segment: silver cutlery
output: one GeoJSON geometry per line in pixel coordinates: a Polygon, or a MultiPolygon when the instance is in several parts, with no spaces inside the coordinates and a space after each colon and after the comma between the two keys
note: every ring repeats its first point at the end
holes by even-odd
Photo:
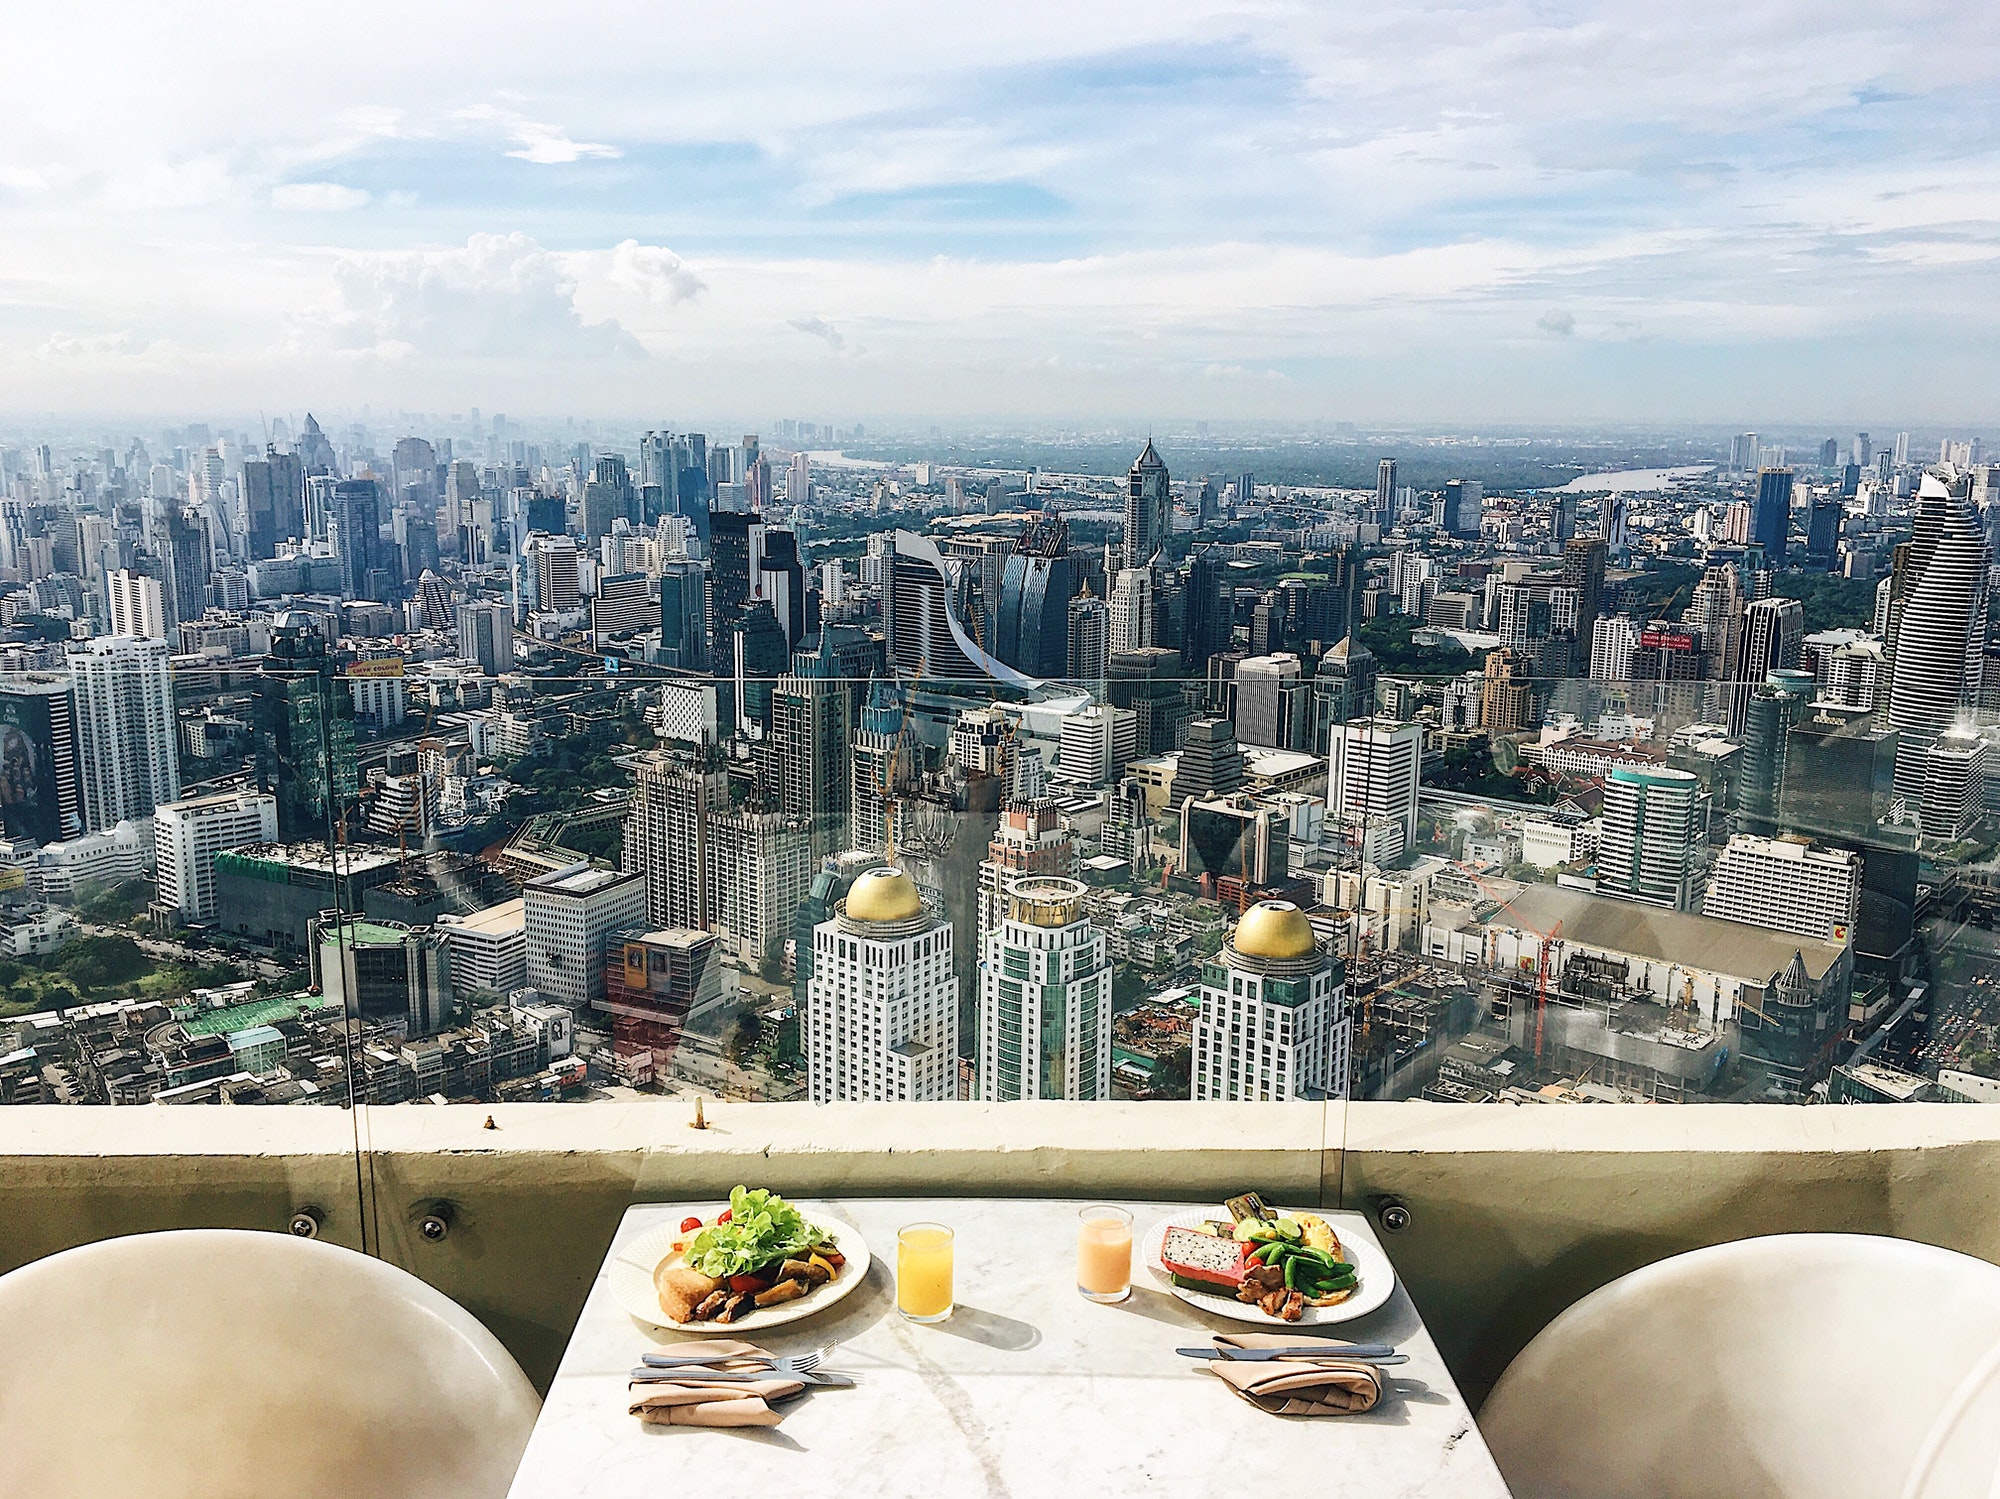
{"type": "Polygon", "coordinates": [[[1268,1349],[1207,1348],[1180,1348],[1175,1351],[1182,1356],[1199,1359],[1255,1362],[1294,1358],[1315,1358],[1358,1361],[1389,1365],[1407,1363],[1407,1356],[1398,1353],[1391,1344],[1350,1345],[1318,1344],[1268,1349]]]}
{"type": "Polygon", "coordinates": [[[753,1382],[774,1379],[793,1379],[807,1385],[840,1388],[854,1387],[856,1381],[854,1376],[832,1370],[790,1371],[769,1369],[751,1370],[721,1370],[691,1366],[669,1369],[643,1365],[632,1370],[628,1378],[631,1383],[722,1382],[753,1382]]]}
{"type": "Polygon", "coordinates": [[[755,1354],[668,1355],[648,1353],[642,1355],[642,1363],[653,1369],[689,1368],[722,1363],[758,1363],[773,1371],[784,1374],[801,1374],[811,1372],[833,1356],[840,1345],[835,1343],[802,1354],[784,1357],[755,1354]]]}

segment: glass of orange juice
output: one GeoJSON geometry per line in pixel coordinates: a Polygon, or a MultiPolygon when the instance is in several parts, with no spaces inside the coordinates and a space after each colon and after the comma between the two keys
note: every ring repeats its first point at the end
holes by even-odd
{"type": "Polygon", "coordinates": [[[1077,1288],[1086,1299],[1103,1304],[1124,1301],[1131,1293],[1132,1215],[1127,1209],[1109,1204],[1094,1204],[1081,1209],[1078,1239],[1077,1288]]]}
{"type": "Polygon", "coordinates": [[[922,1323],[935,1323],[947,1319],[953,1311],[953,1272],[954,1230],[938,1223],[920,1222],[903,1227],[898,1233],[897,1308],[906,1319],[922,1323]]]}

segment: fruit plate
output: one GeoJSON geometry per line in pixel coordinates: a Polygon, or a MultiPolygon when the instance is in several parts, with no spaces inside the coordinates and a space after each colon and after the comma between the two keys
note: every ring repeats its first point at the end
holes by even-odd
{"type": "MultiPolygon", "coordinates": [[[[1148,1230],[1141,1247],[1142,1262],[1167,1291],[1191,1306],[1235,1321],[1280,1327],[1322,1326],[1354,1321],[1380,1308],[1394,1291],[1395,1275],[1386,1254],[1358,1234],[1340,1237],[1342,1253],[1358,1272],[1355,1294],[1343,1302],[1323,1307],[1306,1306],[1299,1322],[1288,1322],[1227,1296],[1176,1287],[1161,1262],[1161,1249],[1167,1230],[1175,1227],[1200,1230],[1209,1222],[1228,1217],[1226,1208],[1194,1206],[1165,1217],[1148,1230]]],[[[1272,1209],[1280,1213],[1315,1210],[1272,1209]]]]}
{"type": "Polygon", "coordinates": [[[716,1321],[680,1322],[668,1317],[659,1301],[652,1273],[660,1263],[679,1256],[674,1246],[686,1237],[677,1226],[686,1217],[699,1216],[707,1223],[730,1205],[726,1201],[675,1207],[674,1216],[645,1231],[620,1248],[608,1268],[608,1288],[620,1308],[646,1324],[678,1332],[734,1336],[782,1326],[815,1316],[841,1301],[865,1280],[871,1261],[870,1252],[859,1230],[848,1223],[804,1212],[806,1221],[829,1232],[846,1262],[831,1281],[797,1300],[758,1310],[727,1324],[716,1321]]]}

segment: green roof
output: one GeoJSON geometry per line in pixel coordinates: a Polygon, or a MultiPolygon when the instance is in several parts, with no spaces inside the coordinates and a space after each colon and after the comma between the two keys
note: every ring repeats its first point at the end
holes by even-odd
{"type": "Polygon", "coordinates": [[[334,1003],[325,995],[308,992],[265,999],[203,1012],[183,1021],[190,1036],[225,1035],[259,1026],[271,1026],[281,1021],[291,1020],[308,1011],[331,1007],[334,1003]]]}

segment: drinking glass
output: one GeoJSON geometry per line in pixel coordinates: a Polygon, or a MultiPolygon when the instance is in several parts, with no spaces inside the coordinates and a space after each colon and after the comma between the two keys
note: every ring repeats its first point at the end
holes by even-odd
{"type": "Polygon", "coordinates": [[[1132,1213],[1112,1204],[1093,1204],[1080,1211],[1077,1253],[1077,1286],[1081,1295],[1094,1302],[1113,1303],[1125,1300],[1131,1293],[1132,1235],[1132,1213]]]}
{"type": "Polygon", "coordinates": [[[937,1223],[921,1222],[907,1225],[898,1232],[897,1308],[906,1319],[921,1323],[937,1323],[949,1317],[953,1309],[953,1229],[937,1223]]]}

